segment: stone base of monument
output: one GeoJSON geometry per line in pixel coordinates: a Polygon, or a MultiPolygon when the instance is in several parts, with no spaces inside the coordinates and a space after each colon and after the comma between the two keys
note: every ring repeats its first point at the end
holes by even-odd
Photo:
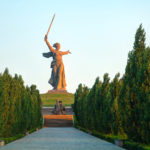
{"type": "Polygon", "coordinates": [[[44,115],[44,127],[73,127],[73,116],[71,115],[44,115]]]}
{"type": "Polygon", "coordinates": [[[64,93],[68,93],[67,90],[50,90],[46,93],[51,94],[59,93],[58,94],[64,93]]]}

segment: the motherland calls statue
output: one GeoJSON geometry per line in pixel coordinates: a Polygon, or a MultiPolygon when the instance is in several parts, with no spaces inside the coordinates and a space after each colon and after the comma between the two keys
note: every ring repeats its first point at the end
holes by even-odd
{"type": "Polygon", "coordinates": [[[48,38],[47,37],[55,15],[54,16],[51,23],[48,31],[46,35],[45,36],[45,41],[48,46],[50,50],[51,51],[47,53],[43,53],[43,56],[47,58],[52,57],[53,59],[53,61],[51,63],[52,73],[51,71],[51,76],[48,82],[53,86],[53,90],[64,91],[66,91],[66,86],[65,73],[64,66],[62,58],[62,56],[70,53],[70,51],[69,50],[64,52],[60,51],[60,44],[58,43],[53,44],[53,48],[51,45],[48,41],[48,38]]]}

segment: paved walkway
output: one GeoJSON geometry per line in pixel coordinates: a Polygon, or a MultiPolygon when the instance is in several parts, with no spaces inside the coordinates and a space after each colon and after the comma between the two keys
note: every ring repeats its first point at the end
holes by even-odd
{"type": "Polygon", "coordinates": [[[81,131],[72,127],[67,127],[63,128],[44,128],[27,136],[23,138],[6,145],[2,147],[0,147],[0,150],[122,150],[122,148],[107,142],[95,137],[81,131]]]}

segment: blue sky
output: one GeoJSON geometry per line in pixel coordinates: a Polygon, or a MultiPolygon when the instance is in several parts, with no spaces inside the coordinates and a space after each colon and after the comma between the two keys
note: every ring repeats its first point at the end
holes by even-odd
{"type": "Polygon", "coordinates": [[[88,0],[54,0],[15,0],[11,1],[7,0],[1,0],[0,3],[0,47],[0,72],[3,72],[6,67],[7,67],[12,75],[14,75],[14,73],[21,74],[26,85],[36,84],[42,94],[53,88],[48,83],[51,73],[50,65],[51,59],[42,58],[42,53],[49,51],[44,41],[44,36],[48,29],[49,25],[54,13],[57,13],[49,35],[49,40],[51,44],[57,42],[61,42],[61,50],[64,51],[69,49],[72,53],[71,55],[67,55],[63,57],[65,67],[67,86],[67,90],[74,93],[79,83],[83,83],[90,87],[92,86],[97,76],[99,76],[102,81],[103,77],[103,74],[107,72],[112,79],[117,72],[124,73],[127,60],[128,51],[132,50],[134,40],[134,36],[137,28],[142,23],[146,31],[147,45],[150,45],[150,0],[88,0]]]}

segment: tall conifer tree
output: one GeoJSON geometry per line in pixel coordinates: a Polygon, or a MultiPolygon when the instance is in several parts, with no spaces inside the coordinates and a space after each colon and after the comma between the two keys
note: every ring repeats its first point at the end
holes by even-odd
{"type": "Polygon", "coordinates": [[[130,138],[137,141],[141,141],[142,139],[142,129],[141,129],[144,116],[143,114],[146,97],[145,96],[146,93],[143,91],[146,87],[141,88],[145,79],[144,74],[144,68],[143,68],[146,64],[144,58],[146,46],[145,43],[145,32],[141,25],[140,25],[136,32],[134,46],[133,45],[133,50],[129,53],[128,58],[128,62],[126,68],[125,74],[123,78],[123,85],[120,96],[120,109],[122,121],[122,125],[129,138],[130,138]]]}

